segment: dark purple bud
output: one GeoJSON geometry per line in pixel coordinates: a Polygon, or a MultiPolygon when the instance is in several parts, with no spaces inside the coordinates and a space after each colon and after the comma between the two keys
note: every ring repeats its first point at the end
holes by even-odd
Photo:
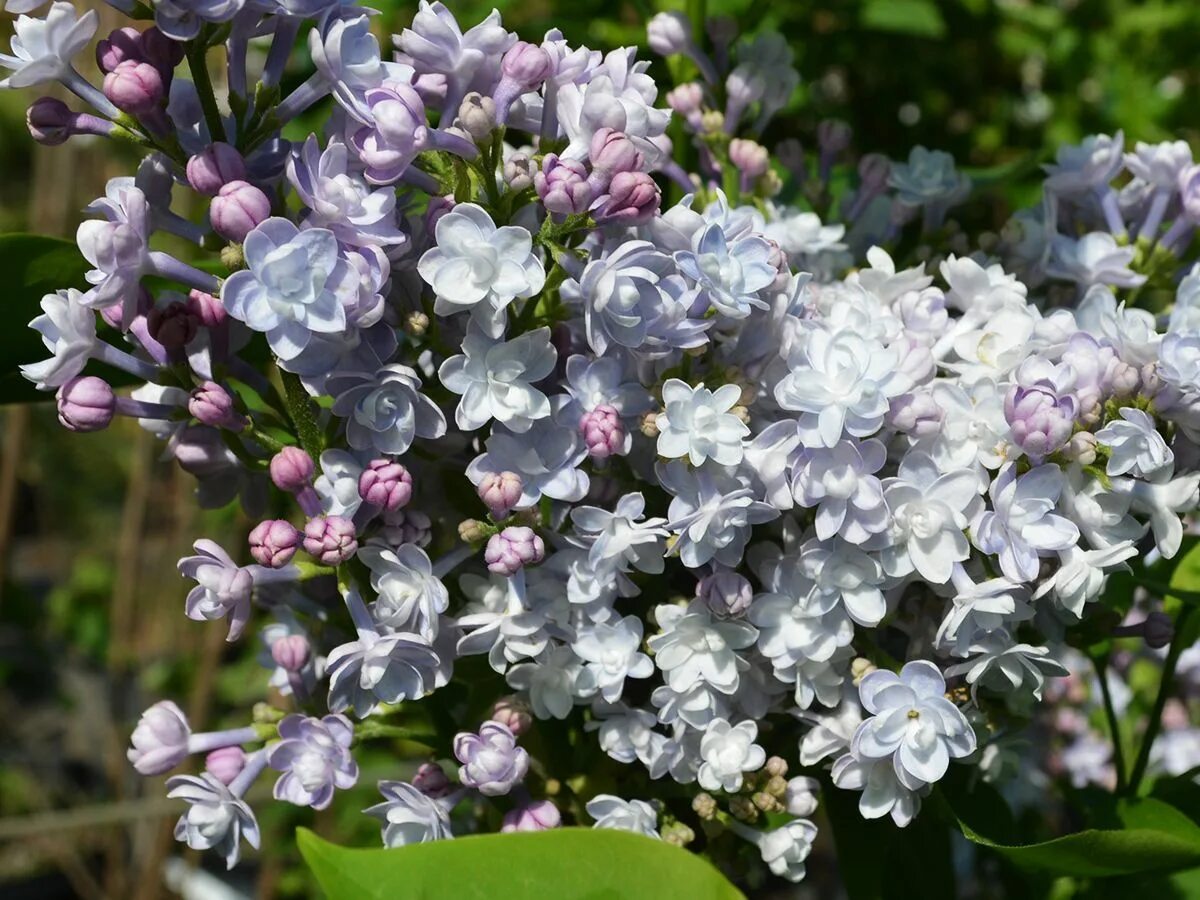
{"type": "Polygon", "coordinates": [[[189,294],[187,300],[187,307],[204,327],[211,328],[219,326],[227,320],[227,314],[222,302],[211,294],[194,289],[189,294]]]}
{"type": "Polygon", "coordinates": [[[217,195],[223,186],[231,182],[244,181],[246,174],[246,166],[243,158],[237,150],[227,143],[215,142],[188,160],[186,168],[186,176],[191,187],[201,194],[212,197],[217,195]]]}
{"type": "Polygon", "coordinates": [[[142,33],[141,38],[142,51],[145,61],[155,66],[162,74],[165,81],[170,81],[173,70],[183,61],[185,54],[185,44],[167,37],[156,27],[152,26],[142,33]]]}
{"type": "Polygon", "coordinates": [[[246,419],[235,407],[234,398],[223,386],[211,381],[207,381],[192,392],[188,404],[189,413],[203,424],[216,428],[239,432],[246,426],[246,419]]]}
{"type": "Polygon", "coordinates": [[[594,188],[589,184],[587,171],[582,163],[572,160],[562,160],[555,154],[548,154],[543,161],[542,170],[535,175],[534,182],[535,190],[548,211],[565,215],[585,212],[595,199],[594,188]]]}
{"type": "Polygon", "coordinates": [[[276,453],[269,463],[269,474],[276,487],[288,493],[296,493],[310,486],[315,472],[315,465],[308,453],[298,447],[288,446],[276,453]]]}
{"type": "Polygon", "coordinates": [[[224,184],[210,203],[209,215],[212,226],[219,235],[234,243],[242,243],[247,234],[270,216],[271,208],[270,200],[262,190],[244,181],[238,180],[224,184]]]}
{"type": "Polygon", "coordinates": [[[404,507],[411,499],[413,491],[412,477],[404,465],[383,458],[370,461],[359,477],[358,485],[360,497],[371,505],[391,511],[404,507]]]}
{"type": "Polygon", "coordinates": [[[559,827],[561,823],[561,814],[555,805],[549,800],[542,800],[533,802],[525,806],[515,808],[504,814],[500,832],[529,831],[540,831],[559,827]]]}
{"type": "Polygon", "coordinates": [[[195,338],[201,323],[195,311],[186,303],[177,302],[161,307],[154,307],[147,314],[147,329],[151,337],[168,350],[175,350],[183,348],[195,338]]]}
{"type": "Polygon", "coordinates": [[[160,72],[152,64],[126,59],[120,63],[103,79],[103,91],[106,97],[121,110],[133,116],[146,116],[158,110],[165,96],[165,87],[160,72]]]}
{"type": "Polygon", "coordinates": [[[127,61],[141,62],[146,61],[142,43],[142,34],[135,28],[127,26],[112,31],[107,38],[99,41],[96,47],[96,59],[99,69],[106,74],[113,72],[120,63],[127,61]]]}
{"type": "Polygon", "coordinates": [[[701,578],[696,587],[696,597],[706,604],[714,614],[723,618],[740,616],[749,608],[754,594],[753,587],[746,578],[734,571],[727,569],[720,569],[701,578]]]}
{"type": "Polygon", "coordinates": [[[273,660],[282,668],[289,672],[299,672],[306,666],[311,654],[311,650],[309,642],[305,636],[300,634],[291,634],[278,639],[272,644],[271,651],[273,660]]]}
{"type": "Polygon", "coordinates": [[[451,788],[451,784],[445,772],[439,764],[427,762],[419,766],[411,781],[412,785],[427,796],[437,799],[449,795],[451,788]]]}
{"type": "Polygon", "coordinates": [[[248,539],[252,556],[259,564],[272,568],[280,568],[290,561],[301,544],[301,534],[295,527],[285,520],[263,520],[250,532],[248,539]]]}
{"type": "Polygon", "coordinates": [[[305,551],[326,566],[337,566],[351,558],[357,550],[356,529],[350,520],[340,516],[316,516],[308,521],[304,530],[303,546],[305,551]]]}
{"type": "Polygon", "coordinates": [[[115,395],[110,385],[99,377],[91,376],[79,376],[65,383],[57,392],[58,420],[69,430],[77,432],[89,432],[103,430],[110,424],[115,413],[116,403],[115,395]]]}
{"type": "Polygon", "coordinates": [[[35,101],[27,110],[26,121],[29,132],[36,142],[48,146],[55,146],[63,143],[73,134],[72,127],[75,115],[63,101],[49,97],[42,97],[35,101]]]}
{"type": "Polygon", "coordinates": [[[661,201],[661,193],[656,183],[648,174],[640,172],[621,172],[614,176],[609,186],[608,192],[593,205],[592,211],[597,221],[602,224],[625,225],[643,224],[651,219],[658,211],[661,201]]]}

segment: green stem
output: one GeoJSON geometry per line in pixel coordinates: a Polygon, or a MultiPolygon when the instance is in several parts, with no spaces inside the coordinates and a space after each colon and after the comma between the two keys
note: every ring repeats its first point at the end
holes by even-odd
{"type": "Polygon", "coordinates": [[[1098,655],[1092,657],[1102,695],[1104,708],[1113,747],[1113,758],[1116,771],[1118,792],[1124,791],[1126,782],[1126,770],[1123,744],[1118,720],[1107,677],[1108,663],[1107,656],[1098,655]]]}
{"type": "Polygon", "coordinates": [[[224,142],[226,138],[222,119],[207,68],[205,44],[204,40],[195,40],[188,46],[187,57],[193,80],[210,133],[214,141],[224,142]]]}
{"type": "Polygon", "coordinates": [[[289,415],[295,428],[302,447],[314,460],[318,459],[323,449],[323,438],[315,416],[312,401],[296,374],[279,370],[280,377],[284,387],[285,401],[289,415]]]}
{"type": "Polygon", "coordinates": [[[359,740],[366,740],[384,738],[402,739],[424,744],[431,745],[435,739],[433,735],[417,732],[402,726],[390,725],[367,720],[356,727],[355,737],[359,740]]]}
{"type": "Polygon", "coordinates": [[[273,454],[278,452],[288,446],[253,424],[252,423],[248,430],[250,437],[264,448],[273,454]]]}
{"type": "Polygon", "coordinates": [[[1142,742],[1128,782],[1128,793],[1135,797],[1148,766],[1152,746],[1160,728],[1164,708],[1171,691],[1172,683],[1179,658],[1190,642],[1192,635],[1188,634],[1187,624],[1196,607],[1186,606],[1180,610],[1175,622],[1175,632],[1163,666],[1162,677],[1142,742]]]}

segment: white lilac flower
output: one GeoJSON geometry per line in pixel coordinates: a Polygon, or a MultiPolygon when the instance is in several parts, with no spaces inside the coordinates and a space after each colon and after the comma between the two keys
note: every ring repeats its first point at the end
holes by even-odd
{"type": "Polygon", "coordinates": [[[754,499],[754,492],[728,471],[718,467],[689,470],[682,461],[673,461],[655,468],[663,486],[674,495],[668,510],[668,527],[677,537],[671,552],[679,556],[687,568],[696,568],[713,560],[722,565],[734,568],[740,561],[752,526],[776,519],[780,513],[768,504],[754,499]]]}
{"type": "Polygon", "coordinates": [[[886,580],[882,566],[876,557],[841,539],[835,538],[829,541],[809,540],[801,548],[798,564],[803,575],[812,585],[809,596],[812,603],[819,594],[822,598],[817,604],[839,603],[853,620],[864,627],[876,627],[887,613],[887,605],[881,589],[886,580]]]}
{"type": "Polygon", "coordinates": [[[1114,491],[1129,498],[1130,506],[1133,510],[1148,516],[1158,551],[1166,558],[1172,558],[1179,550],[1183,535],[1183,526],[1179,514],[1194,509],[1199,501],[1200,473],[1189,473],[1158,484],[1124,478],[1113,483],[1114,491]]]}
{"type": "Polygon", "coordinates": [[[551,636],[568,639],[572,634],[558,626],[548,614],[553,611],[540,606],[531,608],[528,603],[524,571],[510,577],[491,574],[488,578],[467,574],[459,579],[460,588],[470,601],[456,621],[457,628],[463,633],[455,648],[460,655],[487,653],[490,666],[503,675],[511,664],[540,656],[548,648],[551,636]]]}
{"type": "Polygon", "coordinates": [[[370,807],[364,812],[383,822],[382,839],[384,846],[392,848],[451,838],[452,834],[447,803],[427,795],[409,783],[394,781],[379,782],[379,789],[385,798],[383,802],[370,807]]]}
{"type": "Polygon", "coordinates": [[[656,425],[659,431],[657,449],[660,456],[667,458],[687,457],[693,466],[701,466],[708,458],[721,465],[734,466],[741,462],[743,455],[743,440],[751,432],[741,419],[730,411],[740,403],[741,389],[737,384],[726,384],[713,391],[700,384],[694,388],[679,379],[668,379],[662,389],[664,412],[657,416],[656,425]]]}
{"type": "Polygon", "coordinates": [[[666,683],[674,692],[683,693],[701,682],[725,694],[732,694],[738,687],[740,658],[737,651],[750,647],[757,638],[758,630],[743,621],[714,619],[707,607],[693,602],[686,608],[662,605],[655,608],[654,615],[661,631],[648,639],[647,644],[654,656],[655,665],[663,672],[666,683]]]}
{"type": "Polygon", "coordinates": [[[771,245],[759,235],[753,235],[731,240],[717,223],[711,223],[695,239],[694,249],[674,253],[674,260],[680,271],[701,288],[701,295],[720,313],[729,318],[738,319],[747,317],[754,308],[765,309],[767,304],[758,294],[776,279],[779,271],[770,263],[771,245]]]}
{"type": "Polygon", "coordinates": [[[1111,289],[1105,285],[1094,285],[1085,295],[1074,312],[1079,328],[1097,337],[1107,338],[1117,350],[1122,360],[1132,365],[1139,366],[1156,362],[1162,337],[1157,332],[1155,316],[1148,310],[1131,307],[1124,302],[1118,303],[1111,289]]]}
{"type": "Polygon", "coordinates": [[[602,750],[614,760],[627,764],[639,761],[649,768],[662,756],[667,737],[652,730],[659,722],[653,714],[645,710],[598,702],[593,703],[593,719],[585,724],[585,731],[595,731],[602,750]]]}
{"type": "Polygon", "coordinates": [[[657,812],[651,804],[641,800],[627,800],[608,794],[599,794],[589,800],[585,807],[588,814],[595,822],[594,828],[606,828],[627,831],[653,838],[662,839],[657,830],[657,812]]]}
{"type": "Polygon", "coordinates": [[[343,450],[329,449],[323,451],[319,459],[321,474],[317,476],[313,486],[321,501],[323,512],[329,516],[338,516],[351,519],[362,503],[358,485],[365,463],[354,454],[343,450]]]}
{"type": "Polygon", "coordinates": [[[704,682],[699,682],[684,690],[676,691],[666,684],[655,688],[651,696],[651,702],[658,710],[658,719],[662,724],[677,728],[684,726],[702,731],[714,718],[730,716],[733,707],[731,697],[704,682]]]}
{"type": "Polygon", "coordinates": [[[906,163],[893,162],[887,184],[898,192],[899,199],[910,206],[952,205],[965,198],[970,189],[970,179],[956,169],[953,157],[947,153],[918,146],[911,149],[906,163]]]}
{"type": "MultiPolygon", "coordinates": [[[[252,847],[258,849],[260,841],[260,830],[253,811],[234,789],[234,785],[244,791],[250,780],[238,778],[231,787],[225,785],[210,773],[205,772],[198,776],[188,775],[175,776],[167,780],[168,799],[183,799],[188,805],[188,809],[175,824],[174,837],[194,850],[214,850],[225,858],[227,869],[233,869],[239,858],[242,837],[252,847]]],[[[257,774],[265,760],[265,751],[257,751],[255,762],[247,761],[243,774],[257,774]]]]}
{"type": "Polygon", "coordinates": [[[1026,691],[1040,701],[1046,676],[1065,676],[1069,671],[1050,655],[1050,649],[1016,642],[1010,635],[1007,629],[1001,628],[982,635],[968,649],[969,656],[966,661],[949,667],[946,671],[949,676],[964,675],[974,694],[981,687],[1005,695],[1026,691]]]}
{"type": "Polygon", "coordinates": [[[486,721],[480,727],[478,733],[464,732],[455,736],[453,747],[454,753],[460,764],[459,779],[462,784],[476,789],[486,797],[504,796],[524,779],[529,767],[530,759],[527,750],[516,745],[516,738],[506,724],[495,721],[486,721]]]}
{"type": "Polygon", "coordinates": [[[1131,407],[1124,407],[1119,410],[1121,420],[1112,419],[1095,435],[1098,443],[1110,450],[1105,472],[1110,476],[1129,475],[1157,482],[1170,479],[1174,468],[1174,455],[1157,429],[1153,418],[1143,410],[1131,407]]]}
{"type": "Polygon", "coordinates": [[[507,307],[514,299],[532,297],[540,292],[545,282],[545,272],[541,262],[532,251],[532,235],[521,226],[496,226],[486,211],[474,204],[464,202],[440,218],[436,225],[436,246],[425,252],[417,266],[419,274],[433,289],[436,297],[434,310],[441,316],[470,310],[474,322],[490,337],[497,338],[503,334],[507,307]]]}
{"type": "Polygon", "coordinates": [[[1069,519],[1053,512],[1064,487],[1065,477],[1061,468],[1053,464],[1043,464],[1017,477],[1015,464],[1009,462],[999,473],[989,489],[993,510],[984,512],[972,530],[975,543],[983,552],[996,555],[1004,575],[1013,581],[1030,582],[1037,577],[1040,556],[1049,551],[1063,550],[1078,542],[1080,535],[1078,527],[1069,519]]]}
{"type": "Polygon", "coordinates": [[[1047,595],[1059,607],[1077,618],[1082,618],[1085,604],[1098,598],[1106,585],[1108,569],[1128,568],[1123,564],[1139,554],[1133,540],[1125,540],[1089,551],[1075,545],[1059,553],[1060,560],[1059,567],[1052,577],[1048,578],[1039,585],[1033,596],[1040,598],[1047,595]]]}
{"type": "Polygon", "coordinates": [[[346,421],[346,438],[351,448],[361,451],[376,451],[383,454],[400,455],[407,451],[415,438],[437,439],[446,433],[445,417],[434,402],[420,393],[421,381],[414,370],[400,363],[379,368],[375,373],[355,372],[340,372],[332,374],[326,383],[328,393],[334,397],[333,413],[346,421]]]}
{"type": "Polygon", "coordinates": [[[743,782],[743,773],[759,770],[765,762],[766,754],[762,747],[755,743],[758,731],[757,723],[749,720],[732,725],[726,719],[718,718],[709,723],[701,740],[700,751],[703,761],[699,769],[698,778],[700,786],[709,791],[723,790],[731,793],[739,790],[743,782]]]}
{"type": "Polygon", "coordinates": [[[278,725],[279,741],[267,746],[267,764],[282,773],[275,783],[274,797],[301,806],[310,806],[317,810],[326,808],[332,800],[335,788],[345,790],[354,786],[358,778],[358,767],[350,751],[354,730],[353,724],[345,717],[337,714],[316,718],[293,714],[284,718],[278,725]]]}
{"type": "Polygon", "coordinates": [[[804,574],[799,556],[788,556],[779,558],[763,570],[763,581],[769,592],[755,596],[746,617],[758,630],[758,648],[772,663],[778,675],[805,661],[824,662],[830,660],[839,649],[848,646],[853,637],[853,625],[842,608],[837,605],[838,595],[817,590],[816,585],[804,574]]]}
{"type": "Polygon", "coordinates": [[[796,503],[805,508],[816,507],[815,527],[818,538],[825,540],[839,534],[851,543],[860,544],[888,528],[889,516],[880,481],[875,475],[884,465],[886,454],[885,446],[877,440],[857,441],[841,440],[831,448],[807,448],[795,462],[792,490],[796,503]]]}
{"type": "Polygon", "coordinates": [[[775,677],[781,681],[794,685],[793,695],[796,706],[800,711],[810,709],[815,702],[827,707],[836,707],[842,700],[849,664],[854,654],[850,646],[837,649],[829,660],[821,661],[802,659],[793,666],[774,670],[775,677]]]}
{"type": "Polygon", "coordinates": [[[136,304],[139,280],[154,269],[149,243],[150,231],[148,200],[141,190],[124,182],[111,183],[107,186],[105,199],[92,205],[88,210],[104,215],[104,220],[89,219],[79,225],[76,232],[76,242],[82,255],[94,267],[84,276],[92,287],[80,300],[85,306],[101,309],[122,304],[127,319],[136,304]]]}
{"type": "Polygon", "coordinates": [[[19,366],[23,376],[34,383],[39,390],[54,390],[79,375],[97,347],[95,312],[81,304],[82,295],[74,288],[43,296],[40,305],[43,313],[30,322],[29,326],[40,334],[44,345],[51,355],[48,360],[19,366]]]}
{"type": "Polygon", "coordinates": [[[595,692],[594,681],[590,672],[585,669],[583,661],[568,646],[560,645],[548,649],[534,661],[521,663],[510,668],[506,676],[509,686],[528,693],[534,713],[538,718],[552,718],[563,719],[568,716],[577,699],[585,699],[595,692]]]}
{"type": "Polygon", "coordinates": [[[558,355],[550,341],[550,330],[544,327],[524,333],[508,341],[495,341],[473,325],[462,342],[463,354],[450,357],[439,368],[438,374],[443,386],[462,397],[456,409],[456,422],[463,430],[474,431],[494,419],[517,433],[528,432],[534,421],[550,416],[551,409],[548,397],[532,385],[552,373],[558,355]]]}
{"type": "Polygon", "coordinates": [[[494,428],[485,445],[485,452],[473,459],[466,469],[467,476],[476,487],[488,473],[514,472],[521,477],[521,494],[514,509],[526,509],[537,504],[543,496],[573,503],[583,499],[589,488],[589,477],[579,466],[587,456],[587,450],[577,430],[564,427],[549,419],[536,420],[524,434],[515,434],[502,427],[494,428]]]}
{"type": "Polygon", "coordinates": [[[1124,135],[1120,130],[1114,136],[1102,135],[1087,136],[1080,145],[1063,145],[1058,148],[1055,163],[1044,166],[1047,173],[1046,188],[1051,191],[1066,195],[1077,195],[1097,191],[1107,186],[1123,166],[1124,135]]]}
{"type": "Polygon", "coordinates": [[[962,712],[944,696],[946,689],[944,678],[936,666],[929,662],[919,660],[905,663],[899,675],[885,670],[878,670],[865,676],[859,684],[860,699],[865,710],[872,714],[856,729],[851,745],[853,756],[865,760],[890,760],[900,781],[916,788],[915,782],[931,784],[941,779],[946,773],[950,760],[962,758],[974,752],[976,745],[975,734],[962,712]]]}
{"type": "MultiPolygon", "coordinates": [[[[602,406],[610,407],[622,417],[637,416],[653,407],[649,392],[634,378],[627,374],[625,361],[613,356],[593,358],[576,353],[566,360],[564,390],[570,401],[555,407],[555,417],[567,425],[578,427],[583,416],[602,406]]],[[[627,435],[623,453],[628,453],[631,435],[627,435]]]]}
{"type": "Polygon", "coordinates": [[[781,408],[803,412],[801,423],[805,443],[810,446],[834,447],[845,432],[857,437],[869,436],[881,427],[891,399],[911,388],[911,381],[898,370],[898,352],[850,330],[831,331],[819,325],[805,331],[791,351],[787,360],[789,371],[775,386],[774,395],[781,408]]]}
{"type": "Polygon", "coordinates": [[[659,517],[644,518],[645,502],[642,493],[625,494],[618,500],[612,512],[592,506],[579,506],[572,509],[571,518],[576,530],[588,543],[588,560],[594,571],[601,572],[617,569],[624,572],[632,568],[653,574],[662,573],[664,566],[664,543],[670,532],[664,527],[666,519],[659,517]]]}
{"type": "Polygon", "coordinates": [[[852,753],[847,753],[836,759],[831,772],[833,783],[840,789],[862,791],[859,803],[859,812],[866,819],[877,819],[889,814],[898,827],[907,827],[920,811],[922,796],[929,793],[928,785],[914,783],[911,787],[903,782],[889,759],[861,759],[852,753]]]}
{"type": "Polygon", "coordinates": [[[1094,285],[1107,285],[1121,287],[1136,287],[1146,282],[1146,276],[1138,274],[1129,268],[1134,259],[1137,248],[1120,246],[1112,235],[1106,232],[1092,232],[1077,239],[1060,234],[1053,237],[1051,258],[1046,271],[1052,276],[1076,282],[1084,288],[1094,285]]]}
{"type": "Polygon", "coordinates": [[[187,595],[185,610],[187,617],[197,621],[211,621],[227,617],[229,621],[228,641],[237,640],[249,620],[252,592],[256,586],[294,579],[299,571],[294,566],[272,569],[258,565],[238,566],[222,548],[211,540],[202,539],[195,542],[196,555],[181,558],[176,566],[181,574],[198,582],[187,595]]]}
{"type": "Polygon", "coordinates": [[[370,583],[377,596],[371,612],[379,625],[401,632],[415,632],[432,642],[438,631],[438,616],[447,610],[449,599],[447,589],[433,571],[432,564],[424,551],[414,544],[405,544],[393,549],[373,540],[359,548],[357,557],[370,571],[370,583]]]}
{"type": "Polygon", "coordinates": [[[889,575],[900,576],[915,570],[924,578],[935,584],[943,584],[949,580],[954,563],[967,559],[971,550],[964,532],[982,502],[978,496],[981,484],[973,471],[962,469],[941,473],[929,455],[913,450],[901,462],[896,476],[884,480],[884,496],[892,515],[892,527],[886,535],[891,543],[883,548],[883,566],[889,575]]]}
{"type": "Polygon", "coordinates": [[[330,682],[329,707],[332,712],[342,712],[351,708],[360,719],[366,717],[381,704],[418,699],[433,690],[437,680],[440,661],[438,654],[428,642],[418,635],[398,633],[381,635],[375,631],[359,630],[358,639],[335,647],[329,654],[326,667],[330,682]]]}
{"type": "Polygon", "coordinates": [[[1013,624],[1033,619],[1035,609],[1029,604],[1029,588],[1003,577],[990,579],[977,584],[966,578],[960,580],[956,574],[954,586],[958,589],[938,630],[936,641],[939,648],[965,657],[977,636],[998,629],[1009,623],[1013,624]]]}
{"type": "Polygon", "coordinates": [[[636,616],[627,616],[610,624],[597,624],[580,629],[576,638],[571,644],[573,652],[585,662],[591,680],[605,701],[615,704],[622,696],[626,678],[648,678],[654,673],[654,665],[649,657],[639,651],[642,640],[643,624],[636,616]]]}
{"type": "Polygon", "coordinates": [[[805,819],[795,819],[782,826],[769,831],[758,832],[755,841],[763,861],[774,875],[796,882],[803,880],[806,874],[805,863],[817,834],[817,829],[813,823],[805,819]]]}
{"type": "Polygon", "coordinates": [[[234,273],[223,283],[222,300],[229,315],[243,322],[253,330],[265,333],[273,352],[285,362],[296,358],[305,350],[314,334],[334,334],[344,330],[347,322],[344,305],[352,299],[357,289],[357,273],[340,254],[336,237],[327,229],[299,229],[287,219],[269,218],[247,235],[243,247],[247,268],[234,273]]]}
{"type": "Polygon", "coordinates": [[[98,13],[94,10],[89,10],[79,17],[73,4],[68,2],[53,2],[42,19],[20,14],[14,23],[9,54],[0,53],[0,66],[11,73],[0,82],[0,89],[13,89],[33,87],[55,80],[71,81],[73,58],[88,45],[98,26],[98,13]]]}
{"type": "Polygon", "coordinates": [[[1134,152],[1124,154],[1125,167],[1136,177],[1158,188],[1174,191],[1181,172],[1192,164],[1193,160],[1191,148],[1186,141],[1179,140],[1151,144],[1140,141],[1136,142],[1134,152]]]}
{"type": "Polygon", "coordinates": [[[632,60],[636,49],[631,47],[611,51],[605,58],[604,64],[585,84],[574,82],[559,85],[556,97],[556,116],[569,143],[560,155],[565,159],[587,160],[592,139],[596,132],[605,127],[624,133],[643,156],[644,165],[654,165],[663,155],[653,139],[663,136],[670,119],[670,110],[652,107],[658,90],[654,82],[645,72],[650,63],[632,60]]]}
{"type": "Polygon", "coordinates": [[[638,349],[646,342],[651,325],[664,306],[670,307],[674,301],[662,291],[672,267],[672,260],[647,241],[626,241],[605,255],[589,261],[577,279],[564,282],[561,291],[563,298],[582,307],[585,333],[589,345],[596,354],[606,354],[612,344],[638,349]]]}

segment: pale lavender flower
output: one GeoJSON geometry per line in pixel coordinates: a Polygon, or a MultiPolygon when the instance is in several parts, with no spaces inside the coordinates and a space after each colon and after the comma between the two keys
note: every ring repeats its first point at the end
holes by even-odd
{"type": "Polygon", "coordinates": [[[523,780],[529,767],[529,757],[526,750],[516,745],[516,739],[507,726],[495,721],[487,721],[480,726],[478,733],[460,733],[455,737],[453,747],[455,756],[460,763],[459,778],[462,784],[477,789],[484,795],[489,797],[506,795],[523,780]]]}
{"type": "Polygon", "coordinates": [[[284,718],[278,725],[279,741],[267,747],[267,764],[282,773],[274,785],[274,797],[300,806],[310,806],[317,810],[326,808],[332,800],[335,788],[345,790],[354,786],[358,778],[358,767],[350,752],[354,731],[352,723],[345,716],[334,714],[319,718],[293,714],[284,718]]]}

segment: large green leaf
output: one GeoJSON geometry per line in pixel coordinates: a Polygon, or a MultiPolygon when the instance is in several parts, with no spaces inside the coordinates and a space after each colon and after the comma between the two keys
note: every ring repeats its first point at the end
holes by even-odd
{"type": "Polygon", "coordinates": [[[2,234],[0,238],[0,272],[4,272],[5,286],[3,305],[6,323],[0,330],[0,404],[47,399],[47,395],[38,392],[19,374],[18,365],[44,359],[46,355],[39,334],[25,325],[40,313],[40,301],[45,294],[69,287],[85,289],[87,285],[84,276],[89,267],[73,242],[51,237],[28,234],[2,234]]]}
{"type": "Polygon", "coordinates": [[[738,900],[744,896],[702,857],[665,843],[631,833],[604,829],[564,828],[538,832],[478,835],[391,849],[351,849],[334,845],[301,828],[297,833],[300,852],[330,900],[482,900],[554,898],[558,900],[663,900],[669,896],[697,900],[738,900]]]}

